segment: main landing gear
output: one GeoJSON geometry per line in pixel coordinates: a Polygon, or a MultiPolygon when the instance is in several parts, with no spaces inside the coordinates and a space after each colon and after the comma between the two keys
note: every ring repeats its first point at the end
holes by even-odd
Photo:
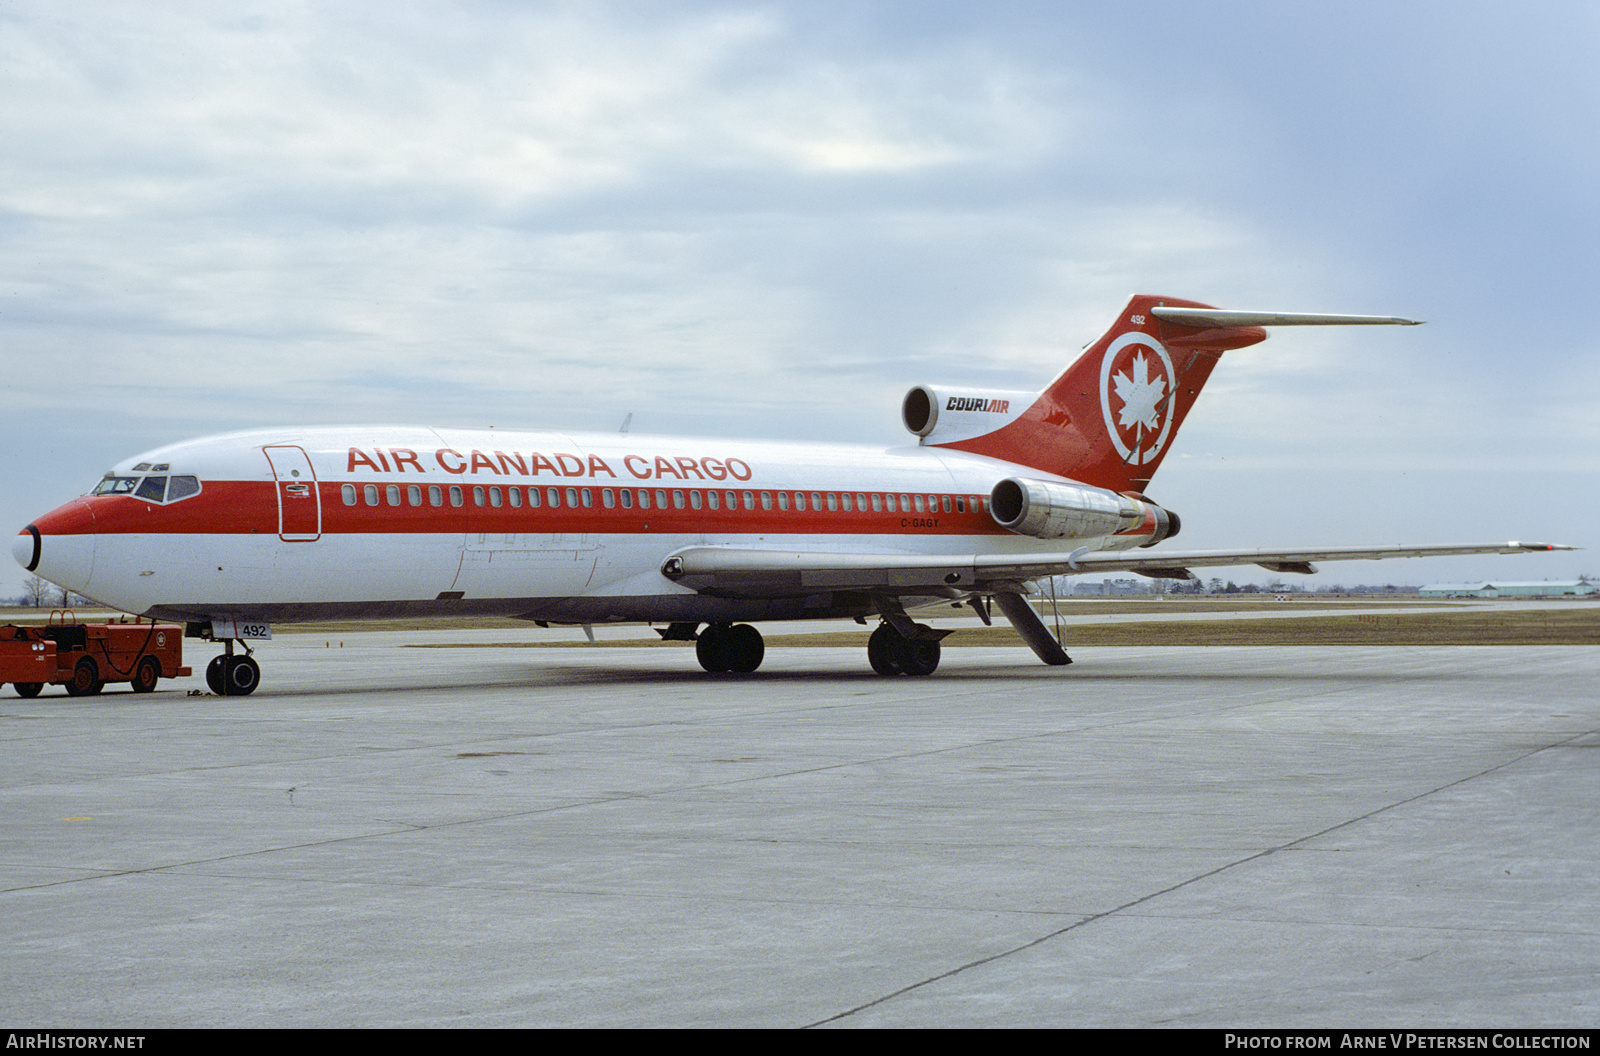
{"type": "Polygon", "coordinates": [[[260,681],[260,668],[245,645],[246,655],[234,656],[234,639],[227,639],[225,643],[225,653],[212,659],[206,670],[206,682],[212,693],[219,696],[245,696],[254,692],[260,681]]]}
{"type": "Polygon", "coordinates": [[[755,671],[763,661],[765,649],[763,637],[753,625],[710,624],[696,636],[696,653],[698,661],[706,671],[714,673],[736,672],[747,673],[755,671]]]}
{"type": "Polygon", "coordinates": [[[942,652],[939,633],[924,624],[915,624],[916,638],[907,638],[887,622],[880,625],[870,636],[868,642],[868,659],[874,671],[883,676],[907,675],[912,676],[930,676],[938,667],[942,652]]]}
{"type": "MultiPolygon", "coordinates": [[[[924,676],[933,674],[942,658],[940,640],[950,631],[938,631],[924,624],[913,624],[901,613],[897,622],[904,624],[904,630],[889,621],[880,625],[868,639],[868,659],[874,671],[883,676],[924,676]]],[[[754,626],[730,624],[709,624],[694,637],[697,660],[708,673],[751,673],[760,666],[766,652],[763,637],[754,626]]],[[[675,624],[662,634],[665,640],[689,640],[694,624],[675,624]]],[[[220,656],[214,665],[225,659],[220,656]]]]}

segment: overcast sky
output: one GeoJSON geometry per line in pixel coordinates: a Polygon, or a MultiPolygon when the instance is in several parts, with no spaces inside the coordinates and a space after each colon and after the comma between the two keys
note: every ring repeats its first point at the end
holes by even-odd
{"type": "MultiPolygon", "coordinates": [[[[898,401],[918,382],[1038,388],[1102,330],[1134,291],[1239,308],[1393,314],[1428,320],[1423,328],[1288,331],[1225,358],[1149,491],[1184,516],[1184,546],[1234,546],[1544,539],[1600,548],[1600,363],[1594,318],[1600,283],[1600,7],[1590,3],[827,3],[118,3],[0,0],[0,441],[6,533],[89,488],[116,459],[206,432],[283,424],[378,422],[612,431],[632,412],[634,431],[902,443],[898,401]]],[[[1590,554],[1329,566],[1316,583],[1563,578],[1600,569],[1590,554]]],[[[7,563],[0,594],[19,590],[22,572],[7,563]]]]}

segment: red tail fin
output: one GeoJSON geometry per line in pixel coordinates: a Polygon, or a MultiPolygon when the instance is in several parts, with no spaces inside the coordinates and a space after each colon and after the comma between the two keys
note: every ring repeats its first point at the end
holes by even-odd
{"type": "Polygon", "coordinates": [[[1258,325],[1182,325],[1151,314],[1153,307],[1209,308],[1197,302],[1137,294],[1132,298],[1113,326],[1039,395],[1022,415],[993,431],[974,438],[935,444],[1018,463],[1116,492],[1143,492],[1164,457],[1190,408],[1223,351],[1255,344],[1267,336],[1258,325]]]}

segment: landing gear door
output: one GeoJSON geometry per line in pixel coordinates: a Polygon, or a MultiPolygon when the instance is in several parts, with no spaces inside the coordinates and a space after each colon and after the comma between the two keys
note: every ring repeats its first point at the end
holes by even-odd
{"type": "Polygon", "coordinates": [[[321,532],[320,493],[309,457],[301,447],[285,445],[262,447],[274,473],[279,519],[278,532],[281,540],[288,542],[306,542],[319,540],[321,532]]]}

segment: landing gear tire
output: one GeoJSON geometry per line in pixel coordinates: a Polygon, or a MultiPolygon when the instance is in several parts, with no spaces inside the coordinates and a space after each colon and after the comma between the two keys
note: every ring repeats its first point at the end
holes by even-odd
{"type": "Polygon", "coordinates": [[[207,667],[205,677],[207,685],[213,695],[221,696],[227,695],[223,679],[223,672],[226,656],[220,655],[211,660],[207,667]]]}
{"type": "Polygon", "coordinates": [[[140,660],[134,672],[130,685],[134,693],[149,693],[155,689],[160,676],[160,664],[153,656],[146,656],[140,660]]]}
{"type": "MultiPolygon", "coordinates": [[[[904,653],[901,664],[903,673],[910,676],[923,676],[932,675],[939,665],[942,653],[940,640],[920,638],[903,642],[904,653]]],[[[926,625],[917,624],[918,632],[931,631],[926,625]]]]}
{"type": "MultiPolygon", "coordinates": [[[[883,676],[905,675],[912,676],[930,676],[938,667],[942,652],[940,641],[929,638],[905,639],[888,624],[881,624],[868,639],[868,657],[873,670],[883,676]]],[[[932,629],[918,623],[917,628],[919,634],[932,629]]]]}
{"type": "Polygon", "coordinates": [[[43,683],[15,683],[14,687],[19,697],[26,698],[34,698],[40,695],[43,687],[43,683]]]}
{"type": "Polygon", "coordinates": [[[66,692],[72,696],[86,696],[99,693],[105,684],[98,678],[98,670],[94,660],[89,657],[83,657],[77,662],[70,679],[65,685],[66,692]]]}
{"type": "Polygon", "coordinates": [[[896,676],[902,673],[900,662],[901,643],[905,640],[887,624],[882,624],[870,635],[868,643],[868,658],[873,670],[880,675],[888,677],[896,676]]]}
{"type": "Polygon", "coordinates": [[[259,686],[260,676],[259,665],[249,656],[224,657],[223,672],[224,695],[233,696],[248,696],[259,686]]]}
{"type": "Polygon", "coordinates": [[[763,637],[755,627],[750,625],[737,625],[728,629],[727,635],[730,670],[736,673],[750,673],[755,671],[763,661],[765,648],[763,637]]]}
{"type": "Polygon", "coordinates": [[[696,643],[697,660],[708,673],[749,673],[755,671],[764,659],[764,639],[758,630],[750,625],[709,625],[698,637],[696,643]]]}
{"type": "Polygon", "coordinates": [[[709,625],[699,635],[696,641],[696,658],[704,670],[710,673],[725,673],[731,669],[730,628],[725,625],[709,625]]]}

